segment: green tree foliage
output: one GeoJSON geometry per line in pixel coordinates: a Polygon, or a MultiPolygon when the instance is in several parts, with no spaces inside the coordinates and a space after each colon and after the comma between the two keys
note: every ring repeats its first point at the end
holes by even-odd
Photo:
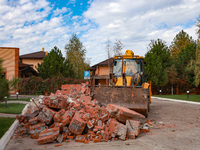
{"type": "Polygon", "coordinates": [[[175,54],[175,57],[172,56],[172,61],[174,64],[177,71],[177,77],[178,75],[177,81],[184,84],[188,83],[193,84],[194,82],[194,63],[196,58],[195,54],[196,50],[196,44],[192,38],[186,32],[182,31],[178,33],[176,37],[183,37],[181,38],[176,38],[174,39],[174,43],[173,47],[179,47],[179,48],[176,54],[172,52],[172,54],[175,54]],[[185,40],[185,44],[184,42],[185,40]]]}
{"type": "MultiPolygon", "coordinates": [[[[200,83],[200,41],[198,38],[197,42],[196,53],[196,58],[194,70],[195,76],[195,86],[198,87],[200,83]]],[[[200,30],[200,27],[199,28],[200,30]]]]}
{"type": "Polygon", "coordinates": [[[67,44],[66,44],[65,48],[67,57],[69,61],[73,64],[74,76],[76,78],[83,79],[84,75],[84,70],[88,70],[89,68],[89,63],[88,65],[85,61],[85,56],[86,50],[83,45],[79,39],[76,35],[77,34],[73,34],[71,38],[67,44]]]}
{"type": "Polygon", "coordinates": [[[159,39],[156,41],[152,40],[150,44],[149,45],[149,49],[145,56],[146,65],[145,66],[145,73],[148,75],[147,80],[148,80],[152,81],[152,85],[156,86],[161,87],[165,86],[168,82],[168,68],[170,65],[170,55],[168,47],[167,47],[165,42],[160,39],[159,39]]]}
{"type": "Polygon", "coordinates": [[[190,45],[193,41],[192,37],[189,36],[186,32],[182,30],[182,31],[179,32],[173,40],[170,47],[171,56],[177,58],[179,53],[183,50],[181,49],[184,49],[188,46],[186,45],[190,45]]]}
{"type": "Polygon", "coordinates": [[[198,87],[200,83],[200,18],[199,16],[198,21],[196,25],[198,28],[197,33],[198,37],[196,51],[196,58],[194,70],[195,76],[195,86],[198,87]]]}
{"type": "Polygon", "coordinates": [[[72,69],[73,66],[72,65],[69,61],[69,60],[64,58],[60,50],[55,46],[45,58],[44,58],[42,63],[37,65],[39,66],[37,68],[40,78],[41,77],[44,79],[51,78],[57,76],[69,77],[73,77],[74,73],[72,69]]]}
{"type": "MultiPolygon", "coordinates": [[[[17,88],[17,84],[19,80],[19,79],[14,78],[11,80],[10,81],[6,79],[0,75],[0,102],[4,100],[5,96],[9,97],[10,96],[10,92],[8,91],[16,89],[17,88]]],[[[2,66],[3,60],[0,59],[0,73],[4,72],[3,71],[3,67],[2,66]]]]}
{"type": "MultiPolygon", "coordinates": [[[[6,81],[6,79],[1,76],[3,75],[0,75],[0,101],[3,101],[5,96],[9,97],[10,96],[9,89],[9,84],[7,79],[6,81]]],[[[0,60],[0,73],[4,72],[3,71],[2,64],[3,60],[0,60]]]]}

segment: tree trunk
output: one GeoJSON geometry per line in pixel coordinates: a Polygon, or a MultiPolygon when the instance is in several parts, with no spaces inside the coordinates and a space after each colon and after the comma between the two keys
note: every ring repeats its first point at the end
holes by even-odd
{"type": "Polygon", "coordinates": [[[176,92],[177,96],[179,93],[179,86],[177,82],[176,92]]]}
{"type": "Polygon", "coordinates": [[[173,85],[172,83],[171,90],[171,95],[173,95],[173,85]]]}

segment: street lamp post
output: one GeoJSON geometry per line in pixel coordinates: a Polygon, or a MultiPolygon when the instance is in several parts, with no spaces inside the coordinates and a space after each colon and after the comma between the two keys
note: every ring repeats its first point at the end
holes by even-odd
{"type": "Polygon", "coordinates": [[[16,92],[17,100],[18,98],[19,92],[16,92]]]}
{"type": "Polygon", "coordinates": [[[3,97],[5,98],[5,103],[7,109],[7,96],[3,97]]]}
{"type": "Polygon", "coordinates": [[[189,91],[187,91],[187,99],[189,99],[189,91]]]}
{"type": "Polygon", "coordinates": [[[163,90],[159,90],[161,96],[162,91],[163,90]]]}

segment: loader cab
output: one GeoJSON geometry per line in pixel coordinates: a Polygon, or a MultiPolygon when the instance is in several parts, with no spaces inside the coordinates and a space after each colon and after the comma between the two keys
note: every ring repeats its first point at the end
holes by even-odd
{"type": "Polygon", "coordinates": [[[113,62],[113,73],[115,86],[123,86],[124,84],[127,86],[142,86],[142,83],[144,83],[144,59],[141,57],[136,56],[134,59],[134,55],[132,58],[120,57],[115,57],[118,59],[114,59],[113,62]],[[124,80],[126,81],[123,81],[124,80]]]}

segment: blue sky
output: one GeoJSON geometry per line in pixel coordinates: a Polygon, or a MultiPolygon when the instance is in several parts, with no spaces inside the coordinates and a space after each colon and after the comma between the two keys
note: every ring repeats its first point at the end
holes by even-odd
{"type": "Polygon", "coordinates": [[[152,0],[95,0],[0,0],[0,47],[20,47],[20,54],[25,54],[42,50],[43,46],[47,52],[49,51],[55,46],[62,50],[63,55],[66,55],[64,48],[73,33],[76,33],[87,50],[86,57],[88,62],[90,59],[91,65],[107,59],[105,44],[108,38],[113,44],[117,38],[124,44],[123,52],[127,49],[133,50],[135,54],[144,56],[147,51],[147,47],[151,40],[155,40],[159,38],[165,41],[170,45],[174,37],[179,31],[184,30],[195,40],[197,39],[195,24],[200,13],[200,0],[152,0]]]}

